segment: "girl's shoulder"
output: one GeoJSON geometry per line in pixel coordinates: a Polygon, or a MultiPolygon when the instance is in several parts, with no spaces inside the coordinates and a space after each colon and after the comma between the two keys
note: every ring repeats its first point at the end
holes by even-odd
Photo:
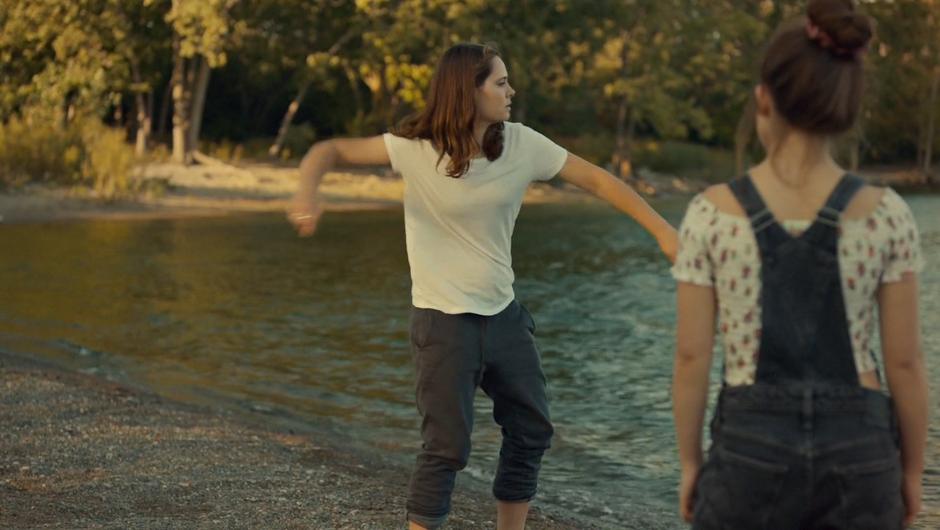
{"type": "MultiPolygon", "coordinates": [[[[872,185],[865,185],[856,195],[845,210],[845,219],[851,221],[861,221],[881,216],[900,216],[912,220],[912,214],[907,204],[901,196],[891,188],[872,185]]],[[[746,213],[726,182],[710,186],[691,201],[690,206],[695,205],[704,211],[710,211],[726,217],[746,219],[746,213]]]]}
{"type": "Polygon", "coordinates": [[[738,217],[745,218],[746,214],[740,203],[734,195],[727,183],[722,183],[710,186],[700,194],[702,200],[710,204],[717,212],[738,217]]]}

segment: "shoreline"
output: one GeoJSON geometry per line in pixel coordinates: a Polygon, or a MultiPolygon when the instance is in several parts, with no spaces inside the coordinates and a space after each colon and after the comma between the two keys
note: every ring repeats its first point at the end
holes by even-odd
{"type": "MultiPolygon", "coordinates": [[[[264,163],[248,163],[238,166],[212,162],[208,164],[185,166],[168,163],[152,163],[136,167],[136,182],[153,183],[164,192],[149,192],[133,198],[105,201],[86,188],[72,188],[31,185],[17,190],[0,192],[0,225],[85,220],[142,220],[214,217],[239,214],[284,212],[296,186],[298,176],[296,167],[264,163]]],[[[327,211],[354,211],[401,208],[404,189],[403,180],[387,168],[365,168],[357,170],[326,173],[320,190],[327,202],[327,211]]],[[[710,183],[640,170],[641,180],[633,183],[636,190],[647,199],[692,195],[705,189],[710,183]]],[[[891,186],[901,193],[939,193],[940,186],[917,183],[917,172],[887,168],[872,168],[858,173],[873,184],[891,186]]],[[[579,203],[600,201],[585,192],[566,183],[556,185],[535,182],[526,192],[523,204],[556,203],[579,203]]]]}
{"type": "MultiPolygon", "coordinates": [[[[0,225],[85,220],[143,220],[211,217],[250,213],[284,212],[296,186],[297,170],[293,167],[283,167],[270,164],[249,164],[239,167],[224,165],[196,165],[187,167],[165,163],[155,163],[139,167],[137,181],[155,183],[166,190],[161,193],[147,193],[135,198],[107,202],[97,197],[88,189],[32,185],[16,190],[0,192],[0,225]]],[[[375,167],[359,171],[327,172],[320,189],[327,202],[327,211],[350,211],[401,208],[405,182],[395,174],[375,167]]],[[[559,186],[537,183],[529,187],[524,198],[524,204],[586,202],[598,200],[581,190],[566,184],[559,186]]],[[[656,177],[652,185],[644,181],[640,190],[645,196],[687,194],[701,188],[701,184],[692,184],[670,177],[656,177]]]]}
{"type": "MultiPolygon", "coordinates": [[[[405,495],[410,469],[377,451],[363,448],[337,434],[275,427],[261,415],[173,400],[131,384],[73,370],[41,357],[11,352],[0,346],[0,453],[7,457],[0,460],[0,528],[189,528],[198,527],[386,530],[405,527],[405,495]]],[[[484,482],[461,473],[453,497],[453,508],[445,528],[456,530],[495,529],[495,505],[484,482]]],[[[552,506],[540,506],[537,498],[527,521],[527,530],[597,530],[603,527],[552,506]]],[[[935,528],[940,516],[935,507],[927,504],[913,529],[935,528]]],[[[630,529],[650,528],[639,521],[620,521],[615,528],[630,529]]]]}
{"type": "MultiPolygon", "coordinates": [[[[0,350],[0,452],[6,456],[0,463],[0,528],[68,527],[183,528],[214,526],[229,528],[315,528],[384,529],[405,527],[404,496],[409,470],[378,453],[358,450],[322,434],[286,432],[268,427],[260,418],[249,418],[227,411],[170,400],[139,388],[62,368],[49,361],[0,350]]],[[[494,528],[496,507],[485,488],[466,477],[458,481],[448,527],[456,530],[494,528]]],[[[535,505],[526,528],[552,530],[597,528],[588,522],[572,520],[535,505]]]]}

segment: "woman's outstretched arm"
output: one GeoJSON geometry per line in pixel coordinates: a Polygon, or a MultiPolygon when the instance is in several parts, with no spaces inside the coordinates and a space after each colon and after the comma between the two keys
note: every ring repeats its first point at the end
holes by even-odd
{"type": "Polygon", "coordinates": [[[568,157],[559,174],[564,180],[579,187],[605,201],[634,219],[654,237],[670,262],[674,262],[678,247],[678,240],[676,230],[627,184],[601,168],[569,152],[568,157]]]}
{"type": "Polygon", "coordinates": [[[288,218],[302,236],[310,236],[315,232],[319,219],[323,212],[323,203],[317,192],[324,174],[335,167],[343,165],[388,165],[390,160],[384,140],[381,135],[367,138],[345,138],[328,140],[314,144],[302,160],[299,167],[299,186],[288,208],[288,218]]]}

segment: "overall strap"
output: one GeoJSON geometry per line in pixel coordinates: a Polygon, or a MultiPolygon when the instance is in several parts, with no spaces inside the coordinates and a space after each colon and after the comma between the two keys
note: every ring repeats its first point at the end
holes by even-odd
{"type": "Polygon", "coordinates": [[[817,218],[804,235],[806,239],[816,245],[821,246],[834,255],[837,251],[840,219],[843,212],[854,196],[866,184],[860,177],[850,174],[845,174],[833,190],[826,203],[817,214],[817,218]]]}
{"type": "Polygon", "coordinates": [[[762,255],[766,255],[780,244],[790,238],[769,209],[753,183],[750,174],[745,175],[731,181],[729,187],[747,215],[762,255]]]}
{"type": "Polygon", "coordinates": [[[774,219],[766,204],[758,192],[751,179],[750,175],[747,174],[733,180],[729,183],[729,187],[740,204],[745,211],[754,229],[755,233],[766,228],[767,224],[771,223],[774,219]]]}
{"type": "Polygon", "coordinates": [[[761,301],[762,315],[762,330],[755,381],[775,384],[786,381],[810,384],[859,386],[858,375],[842,287],[838,250],[840,219],[843,211],[864,183],[857,177],[845,174],[833,189],[812,225],[800,236],[795,236],[770,259],[772,266],[763,268],[761,301]]]}
{"type": "Polygon", "coordinates": [[[826,203],[818,213],[816,222],[836,227],[839,227],[839,219],[842,213],[848,204],[858,191],[864,186],[864,182],[860,177],[850,174],[846,174],[842,178],[829,197],[826,203]]]}

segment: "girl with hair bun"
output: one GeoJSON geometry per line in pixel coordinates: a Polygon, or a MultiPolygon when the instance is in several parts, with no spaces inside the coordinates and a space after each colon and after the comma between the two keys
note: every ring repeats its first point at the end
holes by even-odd
{"type": "Polygon", "coordinates": [[[681,466],[680,513],[696,529],[849,529],[894,530],[911,523],[920,509],[927,426],[927,386],[918,320],[918,274],[923,267],[917,226],[906,203],[892,190],[869,186],[839,167],[830,154],[832,137],[853,127],[863,98],[865,53],[873,35],[873,21],[857,11],[852,0],[810,0],[805,18],[785,24],[771,39],[761,63],[759,86],[755,89],[757,132],[767,157],[744,176],[709,189],[692,200],[680,229],[680,250],[672,273],[677,281],[677,346],[672,394],[681,466]],[[723,383],[711,421],[711,446],[705,459],[702,449],[702,430],[716,326],[724,349],[723,383]],[[875,324],[880,328],[883,375],[876,360],[875,324]]]}

